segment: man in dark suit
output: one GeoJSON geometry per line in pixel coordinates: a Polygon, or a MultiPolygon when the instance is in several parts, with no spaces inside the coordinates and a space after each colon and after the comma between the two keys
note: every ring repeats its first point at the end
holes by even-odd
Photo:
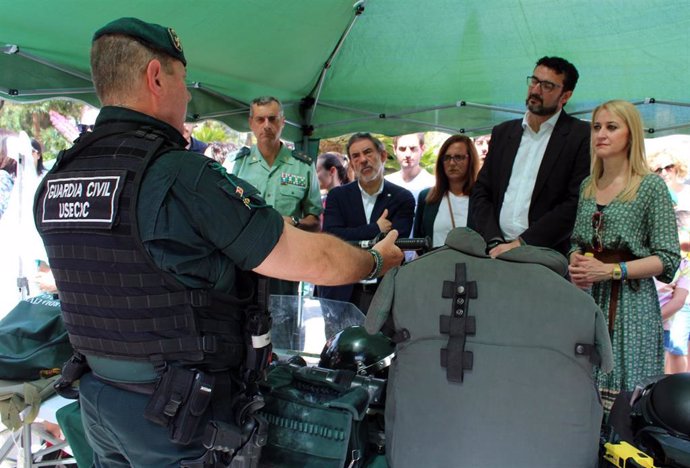
{"type": "MultiPolygon", "coordinates": [[[[327,196],[324,217],[323,230],[349,241],[371,240],[381,233],[386,234],[392,229],[397,229],[400,238],[409,237],[414,217],[415,200],[409,191],[384,179],[384,164],[388,156],[382,142],[368,133],[356,133],[348,141],[347,152],[356,175],[356,181],[332,189],[327,196]]],[[[319,287],[319,297],[355,303],[365,314],[378,283],[371,281],[337,287],[319,287]]]]}
{"type": "Polygon", "coordinates": [[[549,247],[566,254],[576,215],[580,183],[589,174],[590,160],[590,125],[568,115],[563,108],[572,95],[579,76],[575,66],[560,57],[543,57],[537,63],[532,75],[528,77],[527,111],[524,118],[505,122],[493,128],[487,157],[471,194],[468,219],[468,226],[482,234],[489,247],[489,255],[495,257],[522,244],[549,247]]]}

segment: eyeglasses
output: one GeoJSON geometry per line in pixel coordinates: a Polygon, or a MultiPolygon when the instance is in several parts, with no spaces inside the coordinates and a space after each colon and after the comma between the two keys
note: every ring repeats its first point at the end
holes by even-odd
{"type": "Polygon", "coordinates": [[[543,91],[550,92],[555,89],[560,88],[563,86],[546,80],[541,80],[534,76],[528,76],[526,80],[528,87],[535,87],[538,85],[540,85],[543,91]]]}
{"type": "Polygon", "coordinates": [[[592,216],[592,228],[594,229],[594,233],[591,241],[593,249],[597,252],[602,252],[603,250],[602,234],[604,213],[600,211],[596,211],[592,216]]]}
{"type": "Polygon", "coordinates": [[[451,161],[459,164],[460,163],[465,161],[469,158],[469,154],[451,155],[447,154],[443,156],[443,162],[446,163],[450,163],[451,161]]]}
{"type": "Polygon", "coordinates": [[[665,171],[668,172],[675,169],[675,164],[670,164],[663,167],[660,167],[654,170],[654,171],[656,174],[660,174],[665,171]]]}
{"type": "Polygon", "coordinates": [[[93,124],[89,125],[87,124],[77,123],[77,128],[80,134],[93,131],[95,126],[93,124]]]}

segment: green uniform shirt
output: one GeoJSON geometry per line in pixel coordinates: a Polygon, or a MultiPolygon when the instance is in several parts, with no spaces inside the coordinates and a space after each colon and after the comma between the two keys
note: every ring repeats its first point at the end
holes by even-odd
{"type": "Polygon", "coordinates": [[[234,163],[232,173],[245,180],[257,188],[267,203],[273,206],[281,215],[302,218],[310,214],[319,217],[323,210],[320,195],[319,185],[314,164],[295,157],[285,145],[281,145],[281,149],[273,164],[270,168],[256,146],[252,146],[249,155],[237,158],[234,163]]]}
{"type": "MultiPolygon", "coordinates": [[[[225,172],[224,168],[210,158],[185,150],[169,152],[157,158],[147,170],[141,184],[137,209],[137,217],[141,239],[157,266],[172,274],[181,282],[190,288],[210,288],[231,294],[235,293],[236,268],[249,271],[259,265],[273,249],[283,231],[284,223],[280,214],[265,204],[254,187],[225,172]]],[[[185,141],[178,131],[165,123],[140,113],[118,107],[106,107],[101,111],[96,124],[119,121],[134,122],[164,130],[174,140],[184,145],[185,141]]]]}

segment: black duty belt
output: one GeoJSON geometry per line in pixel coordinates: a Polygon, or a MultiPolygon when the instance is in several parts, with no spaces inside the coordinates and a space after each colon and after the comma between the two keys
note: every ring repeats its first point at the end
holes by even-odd
{"type": "Polygon", "coordinates": [[[106,384],[123,390],[146,395],[152,395],[156,388],[156,382],[146,383],[132,383],[113,381],[100,376],[94,372],[92,372],[93,376],[98,380],[106,384]]]}

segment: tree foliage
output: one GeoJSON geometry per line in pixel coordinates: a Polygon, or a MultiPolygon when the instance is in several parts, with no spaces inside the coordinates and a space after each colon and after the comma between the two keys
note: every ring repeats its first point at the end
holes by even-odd
{"type": "Polygon", "coordinates": [[[52,125],[49,115],[49,110],[54,110],[77,121],[85,104],[74,100],[58,99],[28,104],[16,104],[6,101],[1,101],[0,114],[0,128],[14,132],[24,131],[31,137],[39,141],[44,146],[44,160],[49,160],[55,158],[58,152],[71,146],[71,142],[65,139],[52,125]]]}

